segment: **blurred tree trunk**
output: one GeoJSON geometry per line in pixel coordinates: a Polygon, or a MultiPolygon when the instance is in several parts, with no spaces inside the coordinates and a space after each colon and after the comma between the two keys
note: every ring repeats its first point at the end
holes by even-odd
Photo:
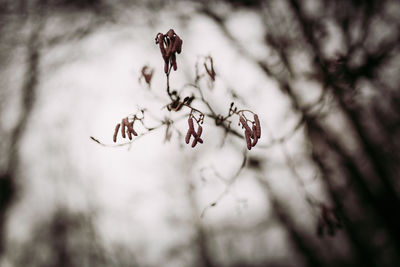
{"type": "Polygon", "coordinates": [[[24,81],[21,89],[22,93],[22,104],[19,110],[19,116],[16,124],[11,133],[11,134],[7,164],[5,171],[0,175],[0,256],[3,252],[5,239],[5,226],[9,209],[18,192],[17,187],[18,172],[20,167],[20,157],[19,153],[20,145],[35,104],[37,87],[38,87],[40,77],[41,37],[40,35],[44,24],[44,18],[39,16],[36,19],[31,18],[31,28],[28,40],[26,42],[26,67],[24,81]]]}

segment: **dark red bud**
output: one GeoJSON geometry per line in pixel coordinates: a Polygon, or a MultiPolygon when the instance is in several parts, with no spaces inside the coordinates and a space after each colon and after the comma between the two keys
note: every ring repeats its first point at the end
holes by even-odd
{"type": "Polygon", "coordinates": [[[240,116],[240,121],[242,125],[245,129],[245,131],[249,133],[249,137],[250,136],[252,132],[248,125],[243,116],[240,116]]]}
{"type": "Polygon", "coordinates": [[[253,140],[252,145],[253,148],[257,143],[258,141],[258,137],[256,133],[256,127],[254,124],[252,127],[252,136],[251,136],[253,140]]]}
{"type": "Polygon", "coordinates": [[[115,128],[114,135],[113,134],[113,138],[114,144],[117,140],[117,137],[118,131],[120,127],[120,124],[118,123],[115,128]]]}
{"type": "Polygon", "coordinates": [[[247,145],[248,150],[251,150],[252,145],[250,137],[250,133],[247,131],[245,131],[245,137],[247,145]]]}
{"type": "Polygon", "coordinates": [[[194,129],[193,120],[191,116],[188,118],[188,122],[189,130],[192,132],[194,132],[194,129]]]}
{"type": "Polygon", "coordinates": [[[186,144],[189,144],[191,135],[191,133],[190,128],[187,132],[185,139],[186,144]]]}
{"type": "Polygon", "coordinates": [[[202,133],[202,128],[199,124],[198,128],[195,138],[192,143],[192,148],[196,146],[197,142],[198,142],[200,137],[202,133]]]}
{"type": "Polygon", "coordinates": [[[257,114],[254,114],[254,118],[256,129],[256,133],[258,138],[262,137],[261,136],[261,127],[259,119],[257,114]]]}
{"type": "Polygon", "coordinates": [[[121,134],[123,138],[126,138],[126,133],[125,135],[126,129],[126,123],[128,122],[124,121],[128,119],[127,118],[123,118],[125,119],[122,119],[121,126],[122,124],[121,130],[121,134]]]}

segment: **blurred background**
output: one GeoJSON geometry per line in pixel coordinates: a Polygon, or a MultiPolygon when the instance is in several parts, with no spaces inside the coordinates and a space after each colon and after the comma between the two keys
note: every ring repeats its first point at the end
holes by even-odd
{"type": "MultiPolygon", "coordinates": [[[[316,266],[400,266],[400,141],[400,2],[395,0],[306,0],[146,1],[76,0],[0,0],[0,266],[316,266]],[[178,70],[170,73],[170,86],[184,96],[194,94],[196,98],[191,105],[205,112],[209,111],[198,92],[185,86],[196,79],[196,70],[205,73],[202,62],[206,56],[212,56],[216,75],[215,82],[204,74],[198,82],[204,97],[218,114],[227,115],[232,100],[239,109],[248,109],[259,114],[263,135],[255,148],[248,152],[244,138],[224,130],[207,116],[204,123],[204,144],[192,148],[184,143],[188,108],[172,113],[165,108],[170,102],[167,96],[163,60],[154,39],[158,32],[166,33],[171,27],[183,40],[182,53],[177,56],[178,70]],[[115,125],[128,115],[136,113],[145,108],[145,125],[158,128],[151,131],[138,127],[140,137],[129,143],[119,137],[116,147],[110,146],[115,125]],[[144,65],[155,70],[149,87],[140,76],[144,65]]],[[[237,117],[232,117],[231,129],[243,135],[237,117]]]]}

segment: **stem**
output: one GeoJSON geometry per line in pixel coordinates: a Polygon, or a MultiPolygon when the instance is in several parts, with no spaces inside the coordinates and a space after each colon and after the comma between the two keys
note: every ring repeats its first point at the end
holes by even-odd
{"type": "Polygon", "coordinates": [[[173,100],[172,95],[170,91],[169,78],[171,72],[172,66],[171,62],[169,62],[169,69],[167,73],[166,72],[167,82],[167,91],[168,95],[173,102],[174,100],[174,98],[173,100]]]}

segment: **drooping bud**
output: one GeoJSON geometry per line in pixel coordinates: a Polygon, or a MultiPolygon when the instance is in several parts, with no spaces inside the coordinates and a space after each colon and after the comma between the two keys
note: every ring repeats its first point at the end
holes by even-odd
{"type": "MultiPolygon", "coordinates": [[[[197,134],[196,132],[197,138],[196,136],[192,143],[192,148],[196,146],[196,145],[199,140],[202,133],[202,127],[200,124],[198,127],[197,134]]],[[[202,141],[201,142],[202,144],[202,141]]]]}
{"type": "Polygon", "coordinates": [[[194,132],[194,129],[193,120],[191,116],[188,118],[189,131],[194,132]]]}
{"type": "Polygon", "coordinates": [[[257,143],[258,141],[258,137],[256,133],[256,127],[254,124],[252,127],[252,136],[251,136],[253,140],[252,145],[253,148],[257,143]]]}
{"type": "Polygon", "coordinates": [[[256,129],[256,133],[258,138],[262,137],[261,136],[261,127],[259,119],[257,114],[254,114],[254,118],[256,129]]]}
{"type": "Polygon", "coordinates": [[[123,120],[122,118],[121,127],[122,125],[121,130],[121,134],[123,138],[126,138],[126,133],[125,135],[126,130],[126,126],[127,122],[126,123],[127,118],[124,118],[123,120]]]}
{"type": "Polygon", "coordinates": [[[117,136],[120,126],[120,124],[118,123],[115,128],[115,129],[113,137],[113,142],[115,143],[117,140],[117,136]]]}
{"type": "Polygon", "coordinates": [[[250,137],[250,132],[246,131],[245,132],[245,137],[247,145],[248,150],[251,150],[252,144],[250,137]]]}
{"type": "Polygon", "coordinates": [[[240,121],[242,125],[245,129],[245,131],[249,133],[249,137],[250,136],[252,132],[248,125],[243,116],[240,116],[240,121]]]}
{"type": "Polygon", "coordinates": [[[162,56],[164,60],[164,70],[167,74],[170,70],[170,65],[172,66],[174,70],[177,70],[176,55],[176,53],[180,54],[182,47],[182,41],[178,35],[173,31],[175,30],[170,29],[165,35],[161,33],[157,34],[156,38],[156,42],[160,47],[160,49],[162,56]]]}
{"type": "Polygon", "coordinates": [[[139,135],[137,133],[133,128],[133,126],[134,122],[132,120],[132,122],[127,124],[128,130],[128,132],[134,135],[135,136],[139,135]]]}
{"type": "Polygon", "coordinates": [[[192,134],[190,130],[191,129],[188,129],[185,139],[186,144],[189,144],[190,140],[190,138],[192,134]]]}
{"type": "Polygon", "coordinates": [[[183,42],[181,38],[180,37],[176,35],[176,46],[175,48],[177,53],[180,54],[181,52],[183,42]]]}
{"type": "Polygon", "coordinates": [[[164,59],[166,55],[166,51],[164,45],[164,35],[161,33],[159,33],[156,38],[156,44],[159,44],[160,50],[163,57],[164,59]]]}
{"type": "Polygon", "coordinates": [[[175,53],[174,52],[171,56],[171,60],[174,71],[178,70],[177,69],[177,66],[175,53]]]}

